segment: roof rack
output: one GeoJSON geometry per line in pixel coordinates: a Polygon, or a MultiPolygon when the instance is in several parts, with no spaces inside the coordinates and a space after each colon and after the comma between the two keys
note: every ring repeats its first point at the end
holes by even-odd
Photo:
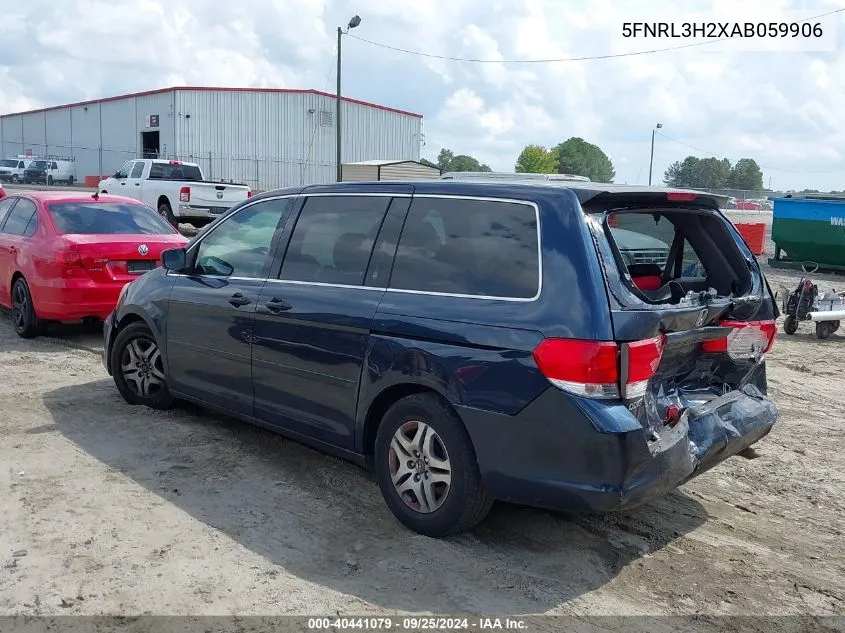
{"type": "Polygon", "coordinates": [[[582,176],[571,174],[520,173],[504,172],[448,172],[443,174],[440,178],[450,180],[475,180],[498,181],[531,181],[554,182],[592,182],[589,178],[582,176]]]}

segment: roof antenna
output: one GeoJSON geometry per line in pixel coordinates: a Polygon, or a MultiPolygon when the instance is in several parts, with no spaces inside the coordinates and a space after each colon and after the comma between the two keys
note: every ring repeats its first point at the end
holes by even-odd
{"type": "Polygon", "coordinates": [[[99,191],[95,191],[92,195],[91,197],[96,201],[99,200],[99,191]]]}

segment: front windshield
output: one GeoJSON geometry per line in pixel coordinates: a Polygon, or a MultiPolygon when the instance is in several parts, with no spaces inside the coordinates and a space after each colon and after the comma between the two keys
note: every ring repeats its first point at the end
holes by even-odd
{"type": "Polygon", "coordinates": [[[0,167],[7,167],[16,168],[19,161],[15,160],[5,159],[4,160],[0,160],[0,167]]]}

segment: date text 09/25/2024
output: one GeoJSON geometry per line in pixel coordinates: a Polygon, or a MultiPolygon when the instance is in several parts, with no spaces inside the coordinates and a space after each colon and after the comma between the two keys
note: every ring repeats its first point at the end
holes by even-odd
{"type": "Polygon", "coordinates": [[[395,618],[385,617],[345,617],[323,618],[309,618],[307,624],[308,630],[378,630],[387,631],[394,630],[401,631],[498,630],[526,630],[528,624],[522,619],[506,617],[486,617],[472,618],[460,617],[404,616],[395,618]]]}

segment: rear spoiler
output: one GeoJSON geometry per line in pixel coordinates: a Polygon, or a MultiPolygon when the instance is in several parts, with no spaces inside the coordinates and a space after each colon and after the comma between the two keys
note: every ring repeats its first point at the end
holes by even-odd
{"type": "Polygon", "coordinates": [[[685,203],[693,207],[700,207],[725,209],[730,197],[724,195],[692,190],[642,187],[614,187],[600,190],[588,187],[571,186],[572,191],[576,194],[582,206],[586,207],[599,207],[605,209],[635,206],[656,207],[663,206],[667,203],[685,203]]]}

